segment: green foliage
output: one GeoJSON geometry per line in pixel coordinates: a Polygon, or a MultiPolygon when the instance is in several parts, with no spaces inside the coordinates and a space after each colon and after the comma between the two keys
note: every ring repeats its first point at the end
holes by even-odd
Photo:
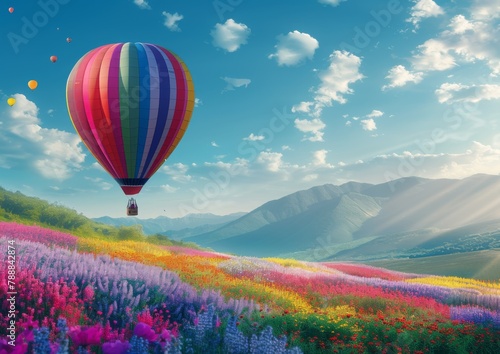
{"type": "Polygon", "coordinates": [[[99,238],[97,239],[120,241],[125,240],[144,241],[154,244],[167,246],[174,245],[202,249],[202,248],[193,243],[185,243],[181,241],[174,241],[163,235],[157,234],[148,237],[144,233],[141,225],[124,226],[116,227],[94,221],[75,211],[59,204],[52,204],[38,198],[26,196],[19,192],[10,192],[0,187],[0,221],[15,222],[28,225],[36,225],[70,233],[83,238],[99,238]]]}

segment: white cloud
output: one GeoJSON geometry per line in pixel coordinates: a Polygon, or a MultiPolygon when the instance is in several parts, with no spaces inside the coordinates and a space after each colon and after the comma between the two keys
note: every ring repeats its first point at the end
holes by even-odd
{"type": "Polygon", "coordinates": [[[330,5],[335,7],[339,5],[342,2],[348,0],[319,0],[319,3],[330,5]]]}
{"type": "Polygon", "coordinates": [[[477,173],[496,174],[500,174],[500,149],[474,141],[469,148],[462,152],[452,153],[425,153],[421,151],[385,154],[377,156],[364,162],[347,164],[341,167],[337,172],[341,172],[342,179],[347,180],[355,180],[370,183],[381,183],[402,177],[415,176],[427,178],[464,178],[477,173]]]}
{"type": "Polygon", "coordinates": [[[479,85],[467,85],[456,83],[443,83],[435,92],[439,102],[442,103],[446,103],[450,104],[456,102],[470,102],[475,103],[484,100],[500,99],[500,85],[487,84],[479,85]]]}
{"type": "Polygon", "coordinates": [[[473,30],[474,26],[473,26],[472,22],[468,21],[463,15],[458,15],[454,17],[450,20],[449,28],[450,27],[453,33],[458,34],[462,34],[467,31],[469,30],[473,30]]]}
{"type": "Polygon", "coordinates": [[[432,0],[412,0],[415,4],[410,11],[410,18],[407,19],[407,22],[411,22],[417,29],[421,20],[425,18],[436,17],[444,14],[443,9],[432,0]]]}
{"type": "Polygon", "coordinates": [[[203,103],[201,99],[197,98],[195,98],[195,107],[197,107],[201,105],[203,105],[203,103]]]}
{"type": "Polygon", "coordinates": [[[160,188],[164,191],[168,193],[173,193],[180,189],[177,187],[170,186],[169,184],[164,184],[166,185],[161,185],[160,188]]]}
{"type": "Polygon", "coordinates": [[[414,69],[422,71],[441,71],[449,69],[456,66],[454,55],[450,54],[451,49],[445,41],[441,39],[430,39],[418,46],[419,54],[415,55],[413,59],[413,65],[414,69]]]}
{"type": "Polygon", "coordinates": [[[370,119],[362,120],[360,121],[361,127],[362,125],[363,130],[372,131],[377,129],[374,119],[370,118],[370,119]]]}
{"type": "Polygon", "coordinates": [[[319,46],[318,41],[307,33],[302,33],[296,30],[285,35],[280,35],[278,38],[278,43],[275,47],[277,51],[267,57],[271,59],[275,58],[279,65],[291,66],[296,65],[302,62],[306,59],[312,59],[316,50],[319,46]]]}
{"type": "Polygon", "coordinates": [[[333,165],[332,165],[326,161],[326,156],[327,158],[328,151],[324,149],[320,150],[318,150],[313,152],[313,158],[312,165],[316,167],[334,168],[333,167],[333,165]]]}
{"type": "Polygon", "coordinates": [[[283,164],[282,159],[283,155],[281,153],[273,152],[269,152],[264,151],[260,152],[257,158],[256,162],[263,165],[267,171],[274,172],[279,172],[283,164]]]}
{"type": "Polygon", "coordinates": [[[0,144],[1,165],[9,168],[14,160],[18,163],[29,162],[43,177],[62,181],[69,178],[74,171],[80,170],[85,158],[78,135],[55,129],[48,129],[41,126],[41,121],[38,117],[39,110],[35,103],[28,100],[23,94],[15,94],[16,104],[9,109],[4,122],[6,135],[0,136],[3,141],[0,144]]]}
{"type": "Polygon", "coordinates": [[[212,141],[211,144],[211,146],[215,147],[219,147],[219,145],[214,141],[212,141]]]}
{"type": "Polygon", "coordinates": [[[188,182],[192,180],[192,176],[188,174],[187,173],[189,169],[190,168],[186,165],[181,163],[177,163],[170,166],[166,165],[161,168],[164,173],[170,176],[173,181],[184,183],[188,182]]]}
{"type": "Polygon", "coordinates": [[[315,103],[311,102],[300,102],[299,104],[293,105],[291,111],[294,113],[298,112],[309,113],[311,110],[311,106],[315,103]]]}
{"type": "Polygon", "coordinates": [[[235,52],[241,45],[246,44],[251,31],[245,24],[241,23],[236,23],[233,19],[229,19],[223,24],[217,23],[210,33],[213,39],[212,43],[216,47],[221,48],[229,52],[235,52]]]}
{"type": "Polygon", "coordinates": [[[402,65],[397,65],[390,69],[386,78],[390,80],[390,84],[382,86],[382,90],[389,89],[387,88],[401,87],[405,85],[409,82],[419,83],[422,79],[423,75],[421,72],[417,72],[413,73],[414,72],[409,71],[402,65]]]}
{"type": "Polygon", "coordinates": [[[333,100],[343,105],[347,100],[344,95],[354,93],[353,89],[348,86],[365,77],[358,71],[361,64],[361,59],[354,54],[343,51],[335,51],[329,56],[330,62],[329,67],[325,70],[319,73],[321,83],[315,92],[315,114],[319,115],[323,107],[332,105],[333,100]]]}
{"type": "Polygon", "coordinates": [[[319,142],[323,141],[323,134],[324,134],[323,130],[326,126],[322,120],[318,118],[314,118],[310,120],[306,119],[300,119],[296,118],[294,122],[296,128],[300,131],[307,134],[306,135],[303,140],[308,140],[314,142],[319,142]]]}
{"type": "Polygon", "coordinates": [[[252,141],[261,141],[265,139],[265,137],[261,135],[254,135],[252,132],[248,137],[244,138],[243,139],[243,140],[252,141]]]}
{"type": "Polygon", "coordinates": [[[293,150],[289,147],[291,146],[286,145],[282,145],[281,149],[284,151],[291,150],[293,150]]]}
{"type": "Polygon", "coordinates": [[[477,1],[470,11],[470,18],[468,19],[463,15],[456,15],[449,21],[447,29],[417,47],[417,52],[412,59],[413,69],[420,71],[430,71],[434,70],[439,71],[451,69],[462,62],[473,63],[480,61],[486,64],[490,69],[492,75],[500,75],[500,28],[495,18],[500,16],[498,13],[499,6],[497,1],[481,0],[483,1],[477,1]],[[495,13],[496,10],[496,15],[487,16],[487,13],[495,13]]]}
{"type": "Polygon", "coordinates": [[[172,31],[177,32],[181,31],[178,25],[178,22],[184,18],[183,15],[178,14],[177,12],[173,14],[163,11],[162,14],[165,17],[164,24],[168,29],[172,31]]]}
{"type": "Polygon", "coordinates": [[[381,117],[381,116],[385,113],[379,110],[374,110],[376,109],[372,110],[367,116],[366,114],[366,117],[371,118],[381,117]]]}
{"type": "Polygon", "coordinates": [[[347,126],[351,126],[352,124],[352,122],[350,121],[346,121],[345,125],[347,126]]]}
{"type": "Polygon", "coordinates": [[[245,88],[251,83],[251,79],[239,78],[222,77],[221,79],[225,81],[227,84],[223,91],[221,92],[231,91],[235,89],[235,88],[242,87],[244,86],[245,88]]]}
{"type": "Polygon", "coordinates": [[[145,0],[134,0],[134,4],[136,4],[139,8],[144,9],[151,9],[151,7],[147,1],[145,0]]]}

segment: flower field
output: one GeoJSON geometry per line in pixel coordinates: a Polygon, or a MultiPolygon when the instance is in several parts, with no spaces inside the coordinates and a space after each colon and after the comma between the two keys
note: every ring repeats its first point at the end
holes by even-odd
{"type": "Polygon", "coordinates": [[[37,227],[3,222],[0,226],[0,248],[3,262],[0,266],[1,321],[0,336],[0,353],[281,353],[497,353],[500,346],[500,281],[488,282],[471,279],[404,273],[357,264],[304,262],[290,259],[240,257],[176,246],[163,246],[137,241],[112,241],[105,238],[79,238],[65,233],[37,227]]]}

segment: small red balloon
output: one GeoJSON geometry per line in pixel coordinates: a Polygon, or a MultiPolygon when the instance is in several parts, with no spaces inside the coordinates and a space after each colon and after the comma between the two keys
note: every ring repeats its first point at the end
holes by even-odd
{"type": "Polygon", "coordinates": [[[14,12],[14,8],[12,7],[11,7],[8,9],[10,13],[13,13],[14,12]]]}
{"type": "Polygon", "coordinates": [[[50,59],[54,64],[57,60],[57,56],[53,56],[55,55],[51,56],[50,55],[50,59]]]}

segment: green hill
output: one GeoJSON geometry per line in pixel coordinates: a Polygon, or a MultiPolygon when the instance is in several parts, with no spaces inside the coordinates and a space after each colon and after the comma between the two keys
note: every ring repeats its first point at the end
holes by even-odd
{"type": "Polygon", "coordinates": [[[117,227],[97,222],[90,219],[72,209],[66,207],[61,205],[50,203],[39,198],[26,196],[19,192],[12,192],[0,187],[0,221],[15,222],[27,225],[36,225],[70,233],[77,236],[89,238],[90,237],[101,237],[103,235],[110,239],[119,240],[131,240],[146,241],[157,244],[174,245],[187,245],[191,247],[198,248],[195,244],[170,240],[167,236],[157,234],[149,236],[144,235],[141,225],[121,226],[117,227]]]}

